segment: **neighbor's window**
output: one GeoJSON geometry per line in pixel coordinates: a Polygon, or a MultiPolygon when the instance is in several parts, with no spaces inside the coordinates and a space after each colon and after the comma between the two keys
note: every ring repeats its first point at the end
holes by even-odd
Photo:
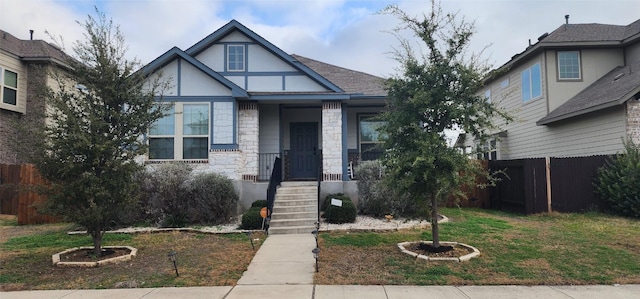
{"type": "Polygon", "coordinates": [[[478,156],[477,158],[483,160],[496,160],[498,159],[498,155],[497,140],[495,139],[490,139],[485,143],[481,145],[480,146],[481,150],[479,151],[478,156]]]}
{"type": "Polygon", "coordinates": [[[209,147],[209,103],[175,103],[169,110],[165,112],[167,115],[155,122],[149,131],[149,159],[169,160],[174,159],[183,160],[196,159],[207,159],[209,147]]]}
{"type": "Polygon", "coordinates": [[[373,115],[360,115],[358,127],[359,131],[359,142],[360,158],[362,161],[375,160],[380,156],[382,152],[378,145],[382,142],[381,138],[383,135],[379,132],[379,128],[385,123],[379,120],[375,120],[373,115]]]}
{"type": "Polygon", "coordinates": [[[558,75],[560,80],[581,79],[580,66],[580,51],[557,51],[558,71],[558,75]]]}
{"type": "Polygon", "coordinates": [[[542,95],[541,72],[541,68],[540,63],[537,63],[532,66],[521,72],[521,80],[522,98],[524,102],[534,99],[542,95]]]}
{"type": "Polygon", "coordinates": [[[491,103],[492,99],[491,101],[491,91],[492,90],[488,89],[484,92],[485,99],[486,99],[488,103],[491,103]]]}
{"type": "Polygon", "coordinates": [[[244,57],[245,48],[244,45],[228,45],[227,48],[228,55],[227,58],[227,67],[228,71],[244,71],[245,68],[244,65],[245,58],[244,57]]]}
{"type": "Polygon", "coordinates": [[[17,104],[17,95],[18,77],[18,73],[5,69],[2,75],[2,102],[6,104],[15,105],[17,104]]]}

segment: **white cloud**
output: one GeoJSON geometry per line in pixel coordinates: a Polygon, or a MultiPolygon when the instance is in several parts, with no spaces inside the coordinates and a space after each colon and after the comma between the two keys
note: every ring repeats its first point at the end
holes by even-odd
{"type": "MultiPolygon", "coordinates": [[[[354,1],[346,0],[316,0],[308,1],[286,0],[226,0],[222,1],[200,0],[158,0],[108,1],[0,0],[0,28],[22,39],[29,39],[29,29],[35,30],[34,38],[48,40],[45,30],[65,38],[67,50],[71,47],[71,42],[82,38],[82,29],[74,21],[86,19],[87,14],[92,14],[95,4],[120,27],[125,35],[131,57],[135,56],[146,64],[174,46],[186,49],[234,18],[288,53],[294,53],[325,62],[382,76],[393,74],[396,63],[389,53],[398,42],[391,34],[385,33],[394,27],[398,20],[373,13],[393,1],[371,0],[354,1]]],[[[572,23],[603,23],[625,25],[637,20],[640,2],[633,0],[594,0],[590,1],[560,0],[442,0],[442,6],[447,13],[458,11],[469,21],[475,21],[477,33],[472,43],[472,51],[477,52],[490,45],[485,54],[491,54],[490,62],[501,65],[526,47],[530,38],[534,43],[542,33],[551,31],[564,23],[564,14],[570,14],[572,23]]],[[[399,6],[407,12],[417,15],[431,7],[427,0],[399,0],[399,6]]]]}

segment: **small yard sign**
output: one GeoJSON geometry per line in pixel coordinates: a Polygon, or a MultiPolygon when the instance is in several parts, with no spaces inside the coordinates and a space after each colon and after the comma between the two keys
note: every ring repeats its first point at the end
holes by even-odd
{"type": "Polygon", "coordinates": [[[342,200],[337,199],[333,198],[331,200],[331,205],[338,206],[338,207],[342,207],[342,200]]]}

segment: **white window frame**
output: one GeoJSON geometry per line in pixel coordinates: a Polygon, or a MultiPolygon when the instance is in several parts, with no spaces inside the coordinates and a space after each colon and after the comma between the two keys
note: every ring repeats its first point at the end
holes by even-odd
{"type": "Polygon", "coordinates": [[[492,102],[491,95],[491,90],[489,87],[486,91],[485,89],[484,96],[485,98],[488,103],[491,103],[492,102]]]}
{"type": "Polygon", "coordinates": [[[15,109],[18,105],[19,101],[19,93],[18,89],[20,78],[19,72],[9,69],[0,67],[0,103],[3,105],[7,105],[7,107],[11,107],[15,109]],[[16,87],[6,85],[5,82],[6,77],[5,72],[10,72],[16,74],[16,87]],[[15,104],[7,103],[4,98],[5,96],[5,88],[10,89],[15,91],[15,104]]]}
{"type": "Polygon", "coordinates": [[[498,160],[500,159],[499,152],[499,142],[496,138],[491,138],[484,143],[479,145],[479,146],[482,150],[483,151],[478,153],[478,159],[485,160],[498,160]]]}
{"type": "Polygon", "coordinates": [[[521,72],[521,88],[522,98],[523,102],[528,102],[542,97],[542,91],[543,87],[542,80],[542,70],[540,62],[537,62],[521,72]],[[534,74],[533,70],[536,66],[538,69],[538,73],[539,89],[534,91],[534,74]],[[528,84],[528,90],[525,90],[525,82],[528,84]],[[529,82],[526,82],[527,78],[529,82]]]}
{"type": "MultiPolygon", "coordinates": [[[[581,52],[577,50],[570,51],[557,51],[556,54],[557,66],[557,70],[558,80],[565,81],[571,81],[582,80],[581,71],[581,52]],[[577,61],[577,77],[563,77],[563,74],[567,75],[566,74],[570,72],[563,71],[563,69],[576,67],[576,65],[570,64],[572,65],[563,65],[562,62],[566,62],[570,60],[561,59],[561,54],[567,54],[571,53],[576,55],[577,61]]],[[[570,61],[574,61],[573,57],[571,57],[570,61]]],[[[573,70],[571,73],[574,74],[573,70]]]]}
{"type": "Polygon", "coordinates": [[[154,161],[172,161],[176,160],[193,161],[208,160],[208,153],[206,157],[202,158],[184,159],[184,151],[183,147],[185,138],[207,138],[207,154],[211,148],[211,111],[212,107],[210,102],[175,102],[171,104],[174,108],[174,135],[153,135],[149,133],[147,139],[160,138],[173,138],[174,142],[173,159],[153,159],[149,156],[149,160],[154,161]],[[207,133],[200,135],[190,135],[184,133],[184,108],[189,105],[207,105],[207,133]]]}
{"type": "Polygon", "coordinates": [[[232,72],[241,72],[245,71],[246,67],[245,63],[246,61],[246,46],[242,44],[230,44],[228,45],[227,46],[227,71],[232,72]],[[238,48],[242,49],[241,54],[242,52],[242,56],[240,60],[237,58],[237,54],[233,61],[236,67],[239,61],[242,65],[242,68],[236,68],[232,69],[231,66],[232,59],[231,58],[231,48],[238,48]]]}

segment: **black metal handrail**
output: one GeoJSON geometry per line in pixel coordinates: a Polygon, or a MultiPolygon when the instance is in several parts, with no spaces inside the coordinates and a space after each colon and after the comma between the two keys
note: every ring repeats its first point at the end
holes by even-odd
{"type": "Polygon", "coordinates": [[[322,155],[321,153],[316,155],[317,163],[317,167],[318,171],[317,176],[317,222],[319,225],[320,221],[320,204],[321,200],[320,198],[321,190],[322,170],[322,155]]]}
{"type": "MultiPolygon", "coordinates": [[[[282,180],[282,165],[280,157],[275,157],[272,171],[267,191],[267,206],[268,212],[267,217],[270,221],[272,214],[276,191],[277,188],[280,184],[282,180]]],[[[268,232],[268,225],[267,230],[268,232]]]]}
{"type": "Polygon", "coordinates": [[[269,181],[272,171],[273,162],[276,157],[281,157],[281,153],[258,153],[258,176],[257,181],[269,181]]]}

